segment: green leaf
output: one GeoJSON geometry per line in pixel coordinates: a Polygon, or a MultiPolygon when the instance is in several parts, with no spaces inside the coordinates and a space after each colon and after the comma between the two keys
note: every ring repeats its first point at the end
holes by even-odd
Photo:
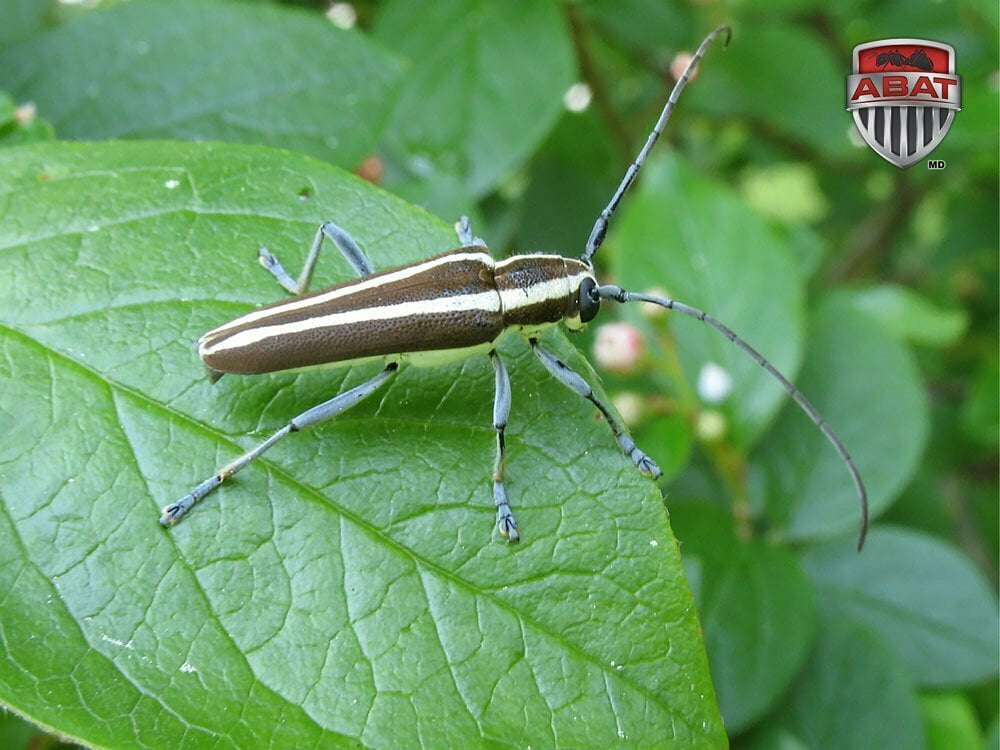
{"type": "Polygon", "coordinates": [[[588,234],[595,220],[606,205],[621,176],[624,166],[614,150],[606,125],[596,116],[592,107],[582,113],[565,113],[543,146],[532,157],[529,179],[519,210],[518,246],[527,251],[558,252],[578,256],[585,248],[588,234]],[[570,197],[567,186],[573,186],[570,197]]]}
{"type": "Polygon", "coordinates": [[[849,134],[852,123],[842,108],[846,76],[849,71],[850,48],[843,50],[839,61],[835,58],[828,42],[806,27],[770,20],[766,25],[735,26],[731,45],[712,61],[712,74],[699,79],[689,95],[692,105],[720,116],[743,115],[763,125],[765,129],[800,144],[804,144],[825,156],[840,159],[852,159],[862,152],[851,145],[849,134]]]}
{"type": "Polygon", "coordinates": [[[700,575],[699,607],[701,611],[711,670],[725,724],[729,732],[740,732],[769,711],[793,681],[808,656],[815,628],[815,609],[811,585],[796,559],[789,552],[754,541],[738,541],[732,536],[731,523],[720,510],[709,505],[687,502],[671,507],[672,521],[683,550],[686,567],[695,561],[700,575]]]}
{"type": "MultiPolygon", "coordinates": [[[[796,384],[832,426],[851,454],[868,489],[872,517],[890,505],[914,472],[925,445],[928,428],[927,405],[912,354],[873,320],[859,311],[841,294],[826,299],[814,314],[809,327],[809,341],[804,366],[796,384]]],[[[857,530],[859,514],[857,492],[840,456],[799,408],[790,402],[761,446],[760,459],[767,481],[768,498],[773,519],[788,519],[782,531],[793,539],[828,537],[857,530]]]]}
{"type": "Polygon", "coordinates": [[[745,170],[741,179],[741,189],[747,203],[762,214],[788,224],[814,223],[827,214],[829,209],[828,203],[820,188],[814,168],[807,164],[788,162],[745,170]]]}
{"type": "Polygon", "coordinates": [[[692,12],[686,3],[664,2],[660,0],[587,0],[578,4],[579,10],[588,17],[588,22],[596,26],[601,36],[610,36],[618,39],[632,49],[646,53],[661,52],[664,47],[682,47],[696,43],[691,37],[692,12]]]}
{"type": "MultiPolygon", "coordinates": [[[[641,291],[662,285],[673,298],[706,311],[737,332],[787,375],[793,376],[802,355],[802,284],[788,245],[728,189],[700,175],[679,158],[656,160],[646,165],[640,187],[631,194],[614,230],[614,276],[624,288],[641,291]]],[[[734,387],[722,407],[740,440],[751,441],[762,431],[785,398],[780,386],[750,358],[711,327],[677,314],[670,320],[686,379],[693,384],[706,363],[714,362],[730,372],[734,387]]]]}
{"type": "Polygon", "coordinates": [[[996,645],[1000,634],[996,617],[997,603],[989,584],[968,559],[951,546],[925,534],[897,528],[875,528],[862,554],[856,553],[850,540],[834,540],[804,554],[804,564],[822,597],[823,606],[839,617],[852,617],[878,633],[899,656],[919,684],[940,687],[967,685],[995,677],[998,671],[996,645]]]}
{"type": "Polygon", "coordinates": [[[406,58],[410,68],[386,139],[386,146],[408,175],[433,181],[443,174],[460,176],[474,197],[481,197],[535,150],[563,112],[562,96],[573,81],[573,57],[567,27],[556,4],[542,0],[500,4],[486,0],[447,0],[431,4],[393,1],[381,9],[375,21],[374,37],[406,58]]]}
{"type": "Polygon", "coordinates": [[[892,284],[883,284],[855,292],[852,296],[855,306],[878,320],[887,330],[901,340],[938,347],[946,347],[954,344],[964,335],[968,322],[965,312],[960,309],[945,309],[934,304],[920,295],[904,287],[892,284]]]}
{"type": "Polygon", "coordinates": [[[150,138],[213,139],[267,144],[295,149],[352,168],[373,150],[387,119],[399,73],[399,64],[356,32],[338,30],[321,16],[264,3],[253,4],[198,0],[154,1],[121,3],[108,10],[88,13],[77,20],[40,34],[0,55],[0,85],[20,99],[35,101],[41,116],[53,124],[62,137],[73,139],[150,138]]]}
{"type": "Polygon", "coordinates": [[[633,437],[640,446],[649,446],[662,473],[660,482],[668,482],[681,471],[689,460],[691,455],[693,438],[690,426],[684,418],[678,415],[649,415],[633,427],[633,437]]]}
{"type": "Polygon", "coordinates": [[[36,741],[40,733],[39,729],[18,717],[0,708],[0,746],[14,750],[33,747],[31,743],[36,741]]]}
{"type": "Polygon", "coordinates": [[[808,748],[850,748],[854,750],[881,750],[885,748],[904,748],[918,750],[924,746],[920,714],[916,695],[905,671],[878,637],[861,626],[835,617],[822,623],[815,649],[801,676],[789,693],[789,705],[781,711],[781,723],[791,728],[808,748]]]}
{"type": "Polygon", "coordinates": [[[746,750],[810,750],[809,746],[795,735],[792,731],[787,728],[779,726],[767,726],[764,730],[754,733],[749,742],[736,746],[746,750]]]}
{"type": "Polygon", "coordinates": [[[740,732],[770,710],[788,687],[807,657],[815,626],[811,586],[794,558],[786,551],[754,542],[734,547],[733,554],[722,570],[702,569],[703,622],[710,666],[725,724],[729,732],[740,732]]]}
{"type": "MultiPolygon", "coordinates": [[[[515,546],[494,539],[492,370],[484,357],[437,369],[404,368],[384,392],[336,420],[282,441],[169,532],[157,524],[158,509],[307,407],[369,377],[378,365],[207,381],[193,345],[200,332],[283,294],[254,258],[264,242],[291,268],[298,268],[319,220],[334,219],[354,235],[379,269],[418,259],[454,245],[453,231],[440,221],[335,168],[297,154],[240,146],[151,142],[33,147],[0,151],[0,212],[19,220],[0,224],[0,241],[10,282],[0,287],[0,538],[11,541],[0,546],[0,701],[61,732],[97,745],[454,746],[634,744],[715,747],[725,744],[694,609],[658,491],[625,458],[589,404],[550,379],[521,341],[504,342],[514,386],[506,477],[524,539],[515,546]]],[[[322,282],[349,278],[347,263],[328,250],[317,271],[322,282]]],[[[594,374],[559,333],[548,343],[588,377],[594,374]]]]}
{"type": "Polygon", "coordinates": [[[937,693],[921,695],[920,702],[929,750],[980,750],[983,746],[983,738],[973,709],[967,697],[960,693],[937,693]]]}
{"type": "Polygon", "coordinates": [[[1000,435],[1000,361],[995,352],[989,352],[978,364],[970,385],[970,390],[961,408],[961,421],[964,432],[971,438],[984,445],[995,449],[1000,435]]]}
{"type": "Polygon", "coordinates": [[[5,0],[0,14],[0,48],[4,48],[41,28],[52,13],[55,4],[53,0],[5,0]]]}

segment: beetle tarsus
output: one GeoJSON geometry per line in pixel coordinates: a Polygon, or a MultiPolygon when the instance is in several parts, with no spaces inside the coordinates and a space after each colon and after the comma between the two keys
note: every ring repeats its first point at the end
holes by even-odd
{"type": "Polygon", "coordinates": [[[497,527],[500,534],[512,542],[518,541],[520,537],[517,528],[516,521],[511,511],[507,497],[504,483],[495,480],[493,487],[494,487],[494,500],[497,511],[497,527]]]}
{"type": "Polygon", "coordinates": [[[159,520],[160,525],[166,528],[175,525],[181,518],[189,507],[195,503],[193,497],[189,494],[179,501],[169,504],[162,509],[162,514],[159,520]]]}
{"type": "Polygon", "coordinates": [[[641,473],[655,480],[662,476],[662,471],[655,462],[648,456],[637,448],[630,456],[641,473]]]}
{"type": "Polygon", "coordinates": [[[195,487],[186,495],[179,500],[164,507],[160,518],[159,523],[166,528],[177,524],[192,507],[223,482],[226,476],[221,472],[213,475],[195,487]]]}
{"type": "Polygon", "coordinates": [[[498,511],[498,519],[497,523],[500,534],[505,537],[511,542],[516,542],[520,539],[515,520],[508,507],[506,516],[501,516],[501,511],[498,511]]]}

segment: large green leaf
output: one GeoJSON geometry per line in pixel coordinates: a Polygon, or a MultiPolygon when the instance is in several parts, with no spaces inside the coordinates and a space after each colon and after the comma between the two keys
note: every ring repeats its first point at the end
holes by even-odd
{"type": "Polygon", "coordinates": [[[400,65],[358,33],[339,30],[319,15],[271,5],[199,0],[145,1],[119,4],[107,11],[94,12],[32,38],[0,55],[0,85],[20,99],[35,101],[41,116],[53,124],[61,136],[74,139],[153,138],[214,139],[268,144],[296,149],[351,168],[372,151],[389,115],[400,65]]]}
{"type": "Polygon", "coordinates": [[[803,560],[827,608],[838,617],[851,616],[880,634],[906,665],[917,683],[934,686],[959,686],[995,678],[998,672],[996,645],[998,640],[997,605],[988,582],[970,561],[949,545],[919,532],[893,528],[875,528],[863,554],[857,554],[848,540],[833,541],[809,551],[803,560]]]}
{"type": "Polygon", "coordinates": [[[409,177],[433,183],[458,176],[476,198],[489,191],[505,174],[522,163],[540,143],[563,111],[562,96],[572,82],[573,58],[568,30],[557,5],[547,0],[501,3],[484,0],[444,0],[433,3],[391,2],[379,11],[374,30],[375,37],[406,57],[410,67],[388,134],[387,145],[409,177]]]}
{"type": "MultiPolygon", "coordinates": [[[[334,219],[357,237],[379,269],[423,257],[455,242],[446,224],[338,170],[300,155],[249,147],[150,142],[26,147],[0,151],[0,242],[7,272],[0,288],[0,539],[0,700],[44,725],[95,744],[293,746],[355,742],[374,746],[603,745],[624,740],[641,746],[718,747],[725,744],[692,601],[658,492],[621,454],[589,404],[550,379],[519,340],[504,343],[514,385],[506,476],[524,537],[518,546],[499,542],[492,530],[492,371],[484,356],[443,369],[404,369],[385,391],[335,421],[284,440],[169,532],[156,523],[159,508],[298,412],[371,375],[371,367],[206,381],[192,344],[201,332],[282,292],[253,260],[262,242],[296,268],[320,219],[334,219]]],[[[333,252],[320,259],[319,279],[345,279],[347,264],[333,252]]],[[[583,373],[593,374],[560,334],[549,343],[583,373]]]]}

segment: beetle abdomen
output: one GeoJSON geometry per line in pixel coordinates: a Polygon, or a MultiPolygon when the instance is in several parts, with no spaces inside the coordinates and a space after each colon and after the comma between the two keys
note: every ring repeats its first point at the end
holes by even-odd
{"type": "Polygon", "coordinates": [[[503,330],[502,304],[494,280],[492,259],[484,248],[460,248],[429,259],[337,285],[261,308],[204,334],[199,341],[199,352],[207,367],[220,372],[252,374],[394,354],[473,347],[493,341],[503,330]]]}

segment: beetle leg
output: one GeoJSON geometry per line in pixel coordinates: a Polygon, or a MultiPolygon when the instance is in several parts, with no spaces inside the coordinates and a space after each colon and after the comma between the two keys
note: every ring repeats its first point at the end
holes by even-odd
{"type": "Polygon", "coordinates": [[[373,272],[372,264],[360,247],[347,232],[331,222],[324,222],[317,231],[305,263],[297,280],[293,280],[283,267],[274,254],[264,247],[259,249],[259,261],[264,268],[274,275],[283,288],[293,294],[303,294],[308,290],[324,238],[328,238],[333,241],[358,275],[363,277],[369,275],[373,272]]]}
{"type": "Polygon", "coordinates": [[[225,481],[261,455],[277,442],[289,434],[315,425],[336,416],[372,394],[398,370],[398,364],[394,362],[389,364],[378,374],[368,381],[312,408],[293,418],[283,427],[254,448],[219,470],[209,478],[199,484],[181,499],[164,507],[159,522],[165,527],[174,525],[198,502],[225,481]]]}
{"type": "Polygon", "coordinates": [[[528,340],[535,354],[550,373],[570,389],[592,402],[603,415],[616,438],[623,453],[633,461],[642,473],[655,479],[659,477],[662,473],[656,463],[637,447],[634,441],[626,432],[624,427],[583,378],[532,338],[528,340]]]}
{"type": "Polygon", "coordinates": [[[510,508],[503,479],[505,460],[505,431],[511,403],[510,383],[505,365],[495,350],[491,350],[489,355],[495,370],[495,395],[493,413],[493,423],[497,438],[497,451],[492,478],[493,482],[493,494],[497,512],[497,526],[500,534],[512,541],[519,539],[516,522],[510,508]]]}
{"type": "Polygon", "coordinates": [[[460,243],[463,247],[476,246],[486,248],[487,246],[483,239],[473,235],[470,222],[468,216],[462,216],[455,225],[456,232],[460,243]]]}

